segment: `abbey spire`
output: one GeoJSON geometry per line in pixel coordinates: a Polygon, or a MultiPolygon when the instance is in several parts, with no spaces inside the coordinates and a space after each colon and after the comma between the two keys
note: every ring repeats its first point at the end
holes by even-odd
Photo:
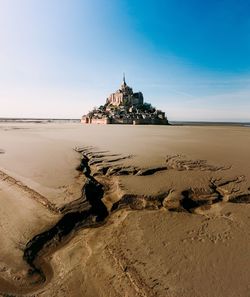
{"type": "Polygon", "coordinates": [[[125,78],[125,73],[123,73],[123,80],[121,85],[121,89],[125,89],[127,86],[125,78]]]}

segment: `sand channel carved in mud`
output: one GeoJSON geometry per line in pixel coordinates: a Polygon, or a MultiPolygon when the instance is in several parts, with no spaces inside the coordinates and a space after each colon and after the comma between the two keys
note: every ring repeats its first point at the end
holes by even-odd
{"type": "Polygon", "coordinates": [[[114,212],[122,208],[126,208],[134,210],[153,209],[165,208],[171,211],[196,213],[200,213],[204,210],[211,208],[215,205],[231,202],[236,203],[249,203],[250,199],[250,191],[244,192],[240,191],[240,185],[246,182],[243,176],[235,177],[231,179],[215,178],[209,179],[209,188],[196,188],[192,187],[183,189],[180,195],[176,196],[174,187],[155,195],[148,195],[122,194],[117,201],[113,201],[111,207],[106,205],[103,198],[110,189],[112,182],[112,178],[123,176],[144,176],[153,175],[159,172],[171,170],[183,171],[198,170],[211,172],[229,170],[229,167],[209,165],[206,160],[189,160],[179,155],[167,156],[165,165],[156,167],[146,168],[141,168],[130,166],[124,166],[119,163],[134,156],[121,156],[117,154],[110,154],[107,152],[94,152],[92,148],[82,148],[76,148],[77,152],[82,153],[81,162],[77,169],[86,176],[86,181],[82,189],[82,194],[80,198],[63,206],[59,209],[49,202],[46,198],[17,181],[1,171],[0,178],[6,182],[11,183],[22,191],[30,192],[33,198],[53,212],[62,214],[61,218],[53,227],[46,231],[33,237],[27,244],[25,248],[23,257],[30,267],[29,275],[34,281],[27,286],[22,288],[14,288],[12,292],[4,292],[15,294],[18,290],[25,293],[34,291],[38,289],[49,281],[49,275],[46,274],[49,264],[44,262],[43,255],[59,248],[62,243],[71,237],[72,232],[80,229],[98,227],[106,223],[109,216],[114,212]]]}

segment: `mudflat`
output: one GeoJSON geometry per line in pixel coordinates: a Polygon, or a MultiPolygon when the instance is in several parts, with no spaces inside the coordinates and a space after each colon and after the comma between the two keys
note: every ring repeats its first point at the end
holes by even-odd
{"type": "Polygon", "coordinates": [[[228,126],[165,126],[85,125],[74,123],[35,123],[1,123],[0,128],[0,291],[1,296],[63,296],[110,297],[123,296],[216,297],[221,296],[234,297],[247,297],[250,293],[250,205],[250,163],[249,159],[250,127],[228,126]]]}

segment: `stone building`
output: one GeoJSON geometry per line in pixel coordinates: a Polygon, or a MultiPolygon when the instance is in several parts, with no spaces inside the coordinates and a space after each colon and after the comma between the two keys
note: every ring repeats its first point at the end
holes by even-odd
{"type": "Polygon", "coordinates": [[[125,75],[123,75],[123,81],[120,88],[116,92],[111,94],[107,99],[107,102],[106,100],[107,105],[120,106],[138,106],[143,104],[143,94],[140,92],[138,92],[134,93],[132,88],[127,85],[125,79],[125,75]]]}
{"type": "Polygon", "coordinates": [[[116,124],[151,125],[167,125],[169,124],[165,113],[160,110],[158,110],[148,103],[144,103],[143,93],[139,92],[134,93],[132,88],[127,85],[125,79],[125,75],[123,75],[123,81],[120,88],[116,92],[111,94],[106,100],[106,104],[94,109],[87,114],[82,117],[81,122],[85,124],[116,124]]]}

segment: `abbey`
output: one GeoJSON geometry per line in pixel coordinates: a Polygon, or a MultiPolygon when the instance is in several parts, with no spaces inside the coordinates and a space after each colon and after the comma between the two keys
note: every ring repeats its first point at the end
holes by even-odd
{"type": "Polygon", "coordinates": [[[108,104],[112,104],[114,106],[135,106],[142,105],[143,103],[143,94],[140,92],[134,93],[132,88],[127,85],[125,79],[125,73],[123,76],[123,81],[120,88],[116,92],[111,94],[107,99],[106,103],[108,104]]]}
{"type": "Polygon", "coordinates": [[[128,124],[141,125],[145,124],[158,125],[165,125],[169,124],[164,112],[155,108],[150,103],[145,103],[142,92],[136,92],[134,93],[132,88],[128,86],[125,80],[125,75],[123,75],[123,79],[122,83],[120,87],[116,92],[111,94],[106,100],[106,103],[98,108],[95,108],[86,115],[82,116],[81,122],[85,124],[128,124]]]}

